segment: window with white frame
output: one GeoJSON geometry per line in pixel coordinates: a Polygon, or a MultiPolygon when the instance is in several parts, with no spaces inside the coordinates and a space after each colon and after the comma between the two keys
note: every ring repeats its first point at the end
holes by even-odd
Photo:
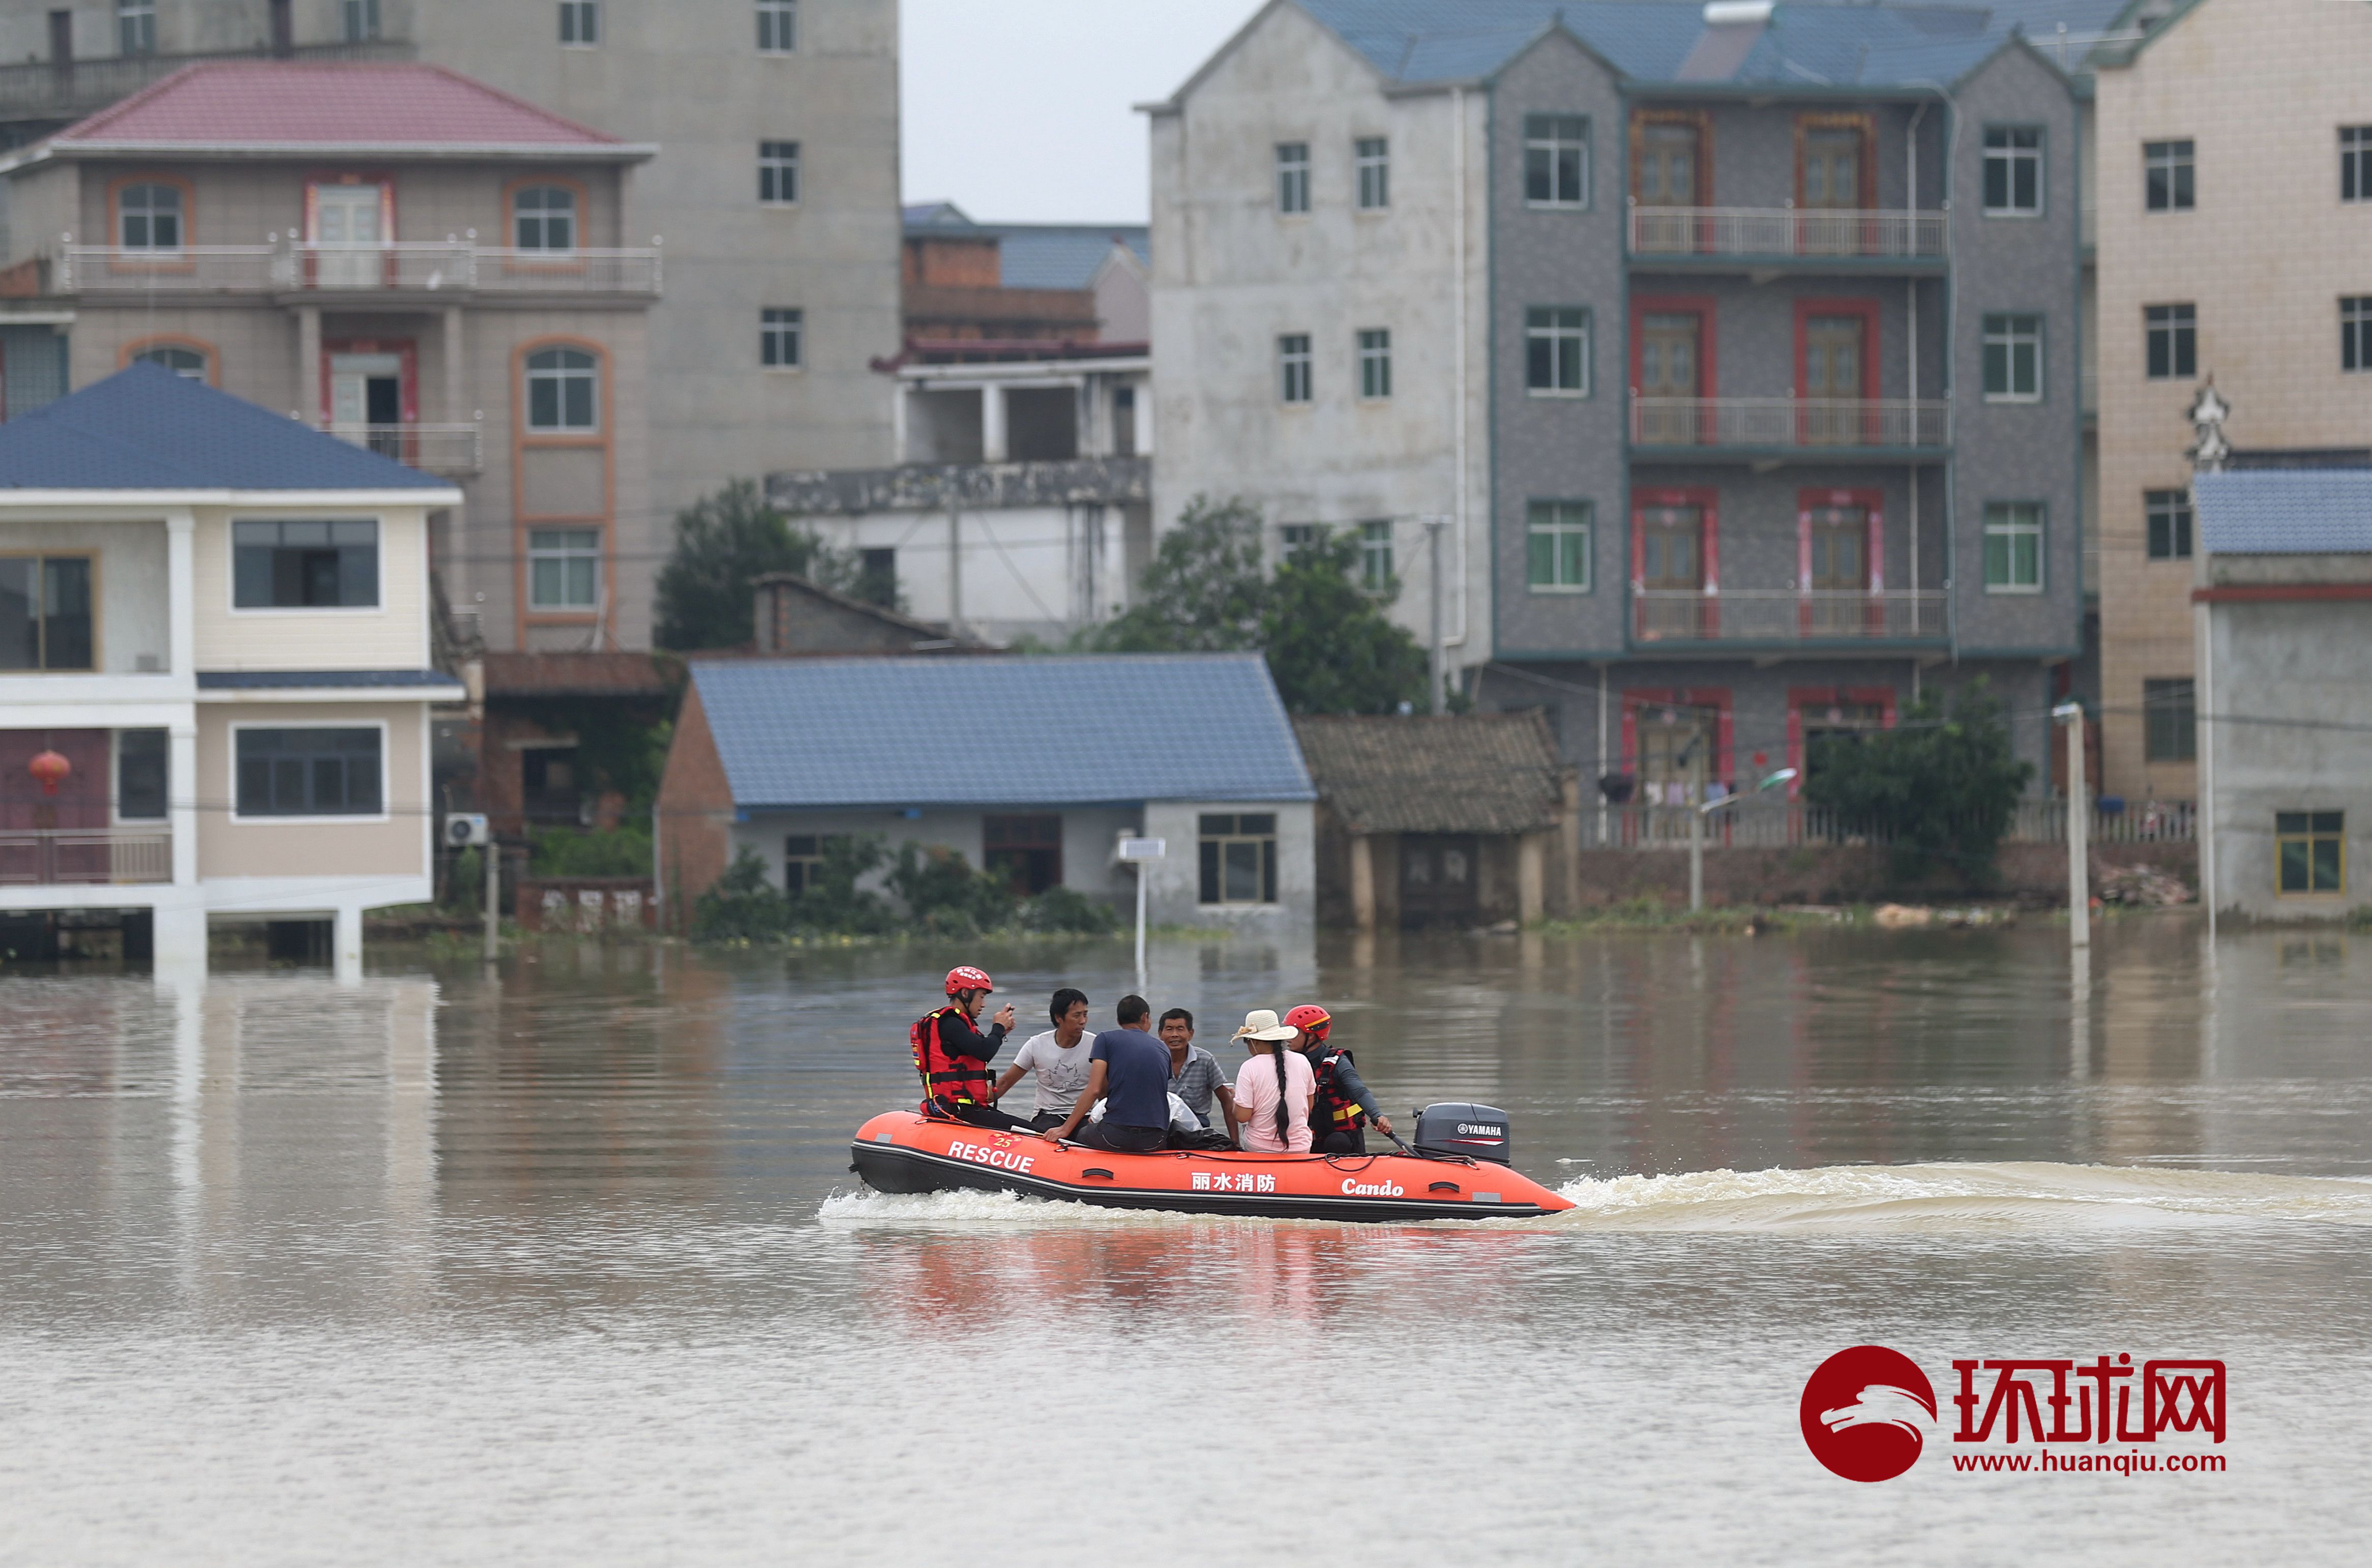
{"type": "Polygon", "coordinates": [[[155,53],[157,47],[155,0],[116,0],[120,53],[127,57],[155,53]]]}
{"type": "Polygon", "coordinates": [[[352,727],[235,728],[236,814],[243,818],[379,816],[384,810],[382,729],[375,726],[352,727]]]}
{"type": "Polygon", "coordinates": [[[1538,114],[1525,117],[1524,193],[1528,205],[1578,208],[1588,204],[1589,122],[1585,116],[1538,114]]]}
{"type": "Polygon", "coordinates": [[[1203,904],[1273,904],[1278,901],[1276,867],[1277,818],[1272,813],[1198,814],[1199,901],[1203,904]]]}
{"type": "Polygon", "coordinates": [[[1281,334],[1276,341],[1280,401],[1288,404],[1307,404],[1313,400],[1313,380],[1310,339],[1307,333],[1281,334]]]}
{"type": "Polygon", "coordinates": [[[2190,560],[2193,554],[2193,518],[2189,491],[2180,489],[2145,491],[2146,559],[2157,561],[2190,560]]]}
{"type": "Polygon", "coordinates": [[[2340,163],[2340,199],[2345,203],[2372,202],[2372,125],[2341,127],[2338,131],[2340,163]]]}
{"type": "Polygon", "coordinates": [[[757,48],[762,53],[789,53],[796,52],[797,37],[797,0],[756,0],[757,48]]]}
{"type": "Polygon", "coordinates": [[[204,383],[210,378],[206,355],[198,350],[176,345],[156,345],[137,351],[130,356],[132,361],[156,364],[184,378],[204,383]]]}
{"type": "Polygon", "coordinates": [[[758,165],[759,199],[762,203],[781,205],[796,203],[799,199],[800,144],[794,141],[763,141],[759,144],[758,165]]]}
{"type": "Polygon", "coordinates": [[[536,528],[529,530],[529,609],[545,611],[591,610],[599,607],[602,560],[602,533],[599,528],[536,528]]]}
{"type": "Polygon", "coordinates": [[[1364,520],[1359,526],[1360,586],[1368,591],[1381,593],[1389,590],[1396,581],[1392,522],[1388,519],[1364,520]]]}
{"type": "Polygon", "coordinates": [[[2144,143],[2145,212],[2191,211],[2195,204],[2194,143],[2188,139],[2144,143]]]}
{"type": "Polygon", "coordinates": [[[1984,505],[1982,547],[1985,592],[2006,594],[2040,592],[2042,586],[2043,507],[2040,502],[1994,502],[1984,505]]]}
{"type": "Polygon", "coordinates": [[[761,345],[762,365],[773,368],[798,368],[802,363],[803,341],[803,309],[764,307],[762,310],[761,345]]]}
{"type": "Polygon", "coordinates": [[[2372,296],[2344,296],[2340,299],[2341,356],[2343,371],[2352,373],[2372,372],[2372,296]]]}
{"type": "Polygon", "coordinates": [[[370,520],[288,520],[234,521],[233,526],[233,605],[241,610],[374,608],[380,604],[378,524],[370,520]]]}
{"type": "Polygon", "coordinates": [[[1357,138],[1355,142],[1355,165],[1356,175],[1356,203],[1359,210],[1373,211],[1388,208],[1389,203],[1389,166],[1388,138],[1357,138]]]}
{"type": "Polygon", "coordinates": [[[1391,355],[1390,334],[1389,329],[1364,329],[1357,331],[1356,340],[1360,398],[1366,400],[1388,399],[1391,394],[1391,355]]]}
{"type": "Polygon", "coordinates": [[[1323,543],[1328,532],[1326,525],[1315,523],[1287,523],[1280,526],[1279,533],[1281,554],[1290,560],[1323,543]]]}
{"type": "Polygon", "coordinates": [[[564,46],[594,47],[599,41],[599,7],[598,0],[560,0],[558,7],[559,41],[564,46]]]}
{"type": "Polygon", "coordinates": [[[144,182],[122,186],[117,193],[119,244],[126,250],[179,250],[183,243],[183,194],[179,185],[144,182]]]}
{"type": "Polygon", "coordinates": [[[2042,212],[2042,132],[2039,126],[1995,126],[1984,130],[1982,205],[1987,216],[2035,216],[2042,212]]]}
{"type": "Polygon", "coordinates": [[[532,352],[526,359],[527,428],[532,433],[594,433],[599,428],[599,361],[595,354],[580,348],[554,347],[532,352]]]}
{"type": "Polygon", "coordinates": [[[1590,313],[1580,307],[1533,307],[1526,312],[1526,374],[1528,392],[1535,396],[1585,396],[1588,391],[1590,313]]]}
{"type": "Polygon", "coordinates": [[[2196,375],[2196,308],[2192,303],[2145,306],[2145,374],[2151,379],[2182,379],[2196,375]]]}
{"type": "Polygon", "coordinates": [[[1586,593],[1591,587],[1592,506],[1586,501],[1534,501],[1529,505],[1527,521],[1527,584],[1530,591],[1547,593],[1586,593]]]}
{"type": "Polygon", "coordinates": [[[2042,317],[2031,314],[1986,314],[1982,319],[1982,395],[1988,402],[2030,402],[2041,400],[2042,317]]]}
{"type": "Polygon", "coordinates": [[[518,189],[513,197],[515,246],[521,250],[570,252],[576,249],[576,196],[570,188],[555,185],[535,185],[518,189]]]}
{"type": "Polygon", "coordinates": [[[1277,144],[1274,149],[1276,174],[1277,209],[1281,214],[1307,214],[1310,209],[1310,181],[1309,151],[1307,142],[1277,144]]]}
{"type": "Polygon", "coordinates": [[[378,40],[381,36],[380,0],[343,0],[343,37],[347,42],[362,42],[378,40]]]}

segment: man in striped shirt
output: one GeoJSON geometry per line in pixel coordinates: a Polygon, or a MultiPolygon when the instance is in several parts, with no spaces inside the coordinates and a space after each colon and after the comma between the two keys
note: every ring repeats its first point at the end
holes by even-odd
{"type": "Polygon", "coordinates": [[[1233,1104],[1232,1080],[1211,1051],[1192,1044],[1194,1020],[1190,1010],[1175,1006],[1161,1015],[1157,1033],[1170,1053],[1169,1092],[1177,1096],[1196,1116],[1206,1132],[1212,1128],[1212,1101],[1215,1094],[1223,1105],[1233,1104]]]}

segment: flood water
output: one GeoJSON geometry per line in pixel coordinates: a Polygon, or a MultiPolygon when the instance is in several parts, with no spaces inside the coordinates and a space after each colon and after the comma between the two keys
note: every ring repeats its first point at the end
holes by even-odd
{"type": "Polygon", "coordinates": [[[1116,1214],[985,1195],[885,1199],[854,1184],[846,1139],[866,1115],[914,1098],[903,1037],[950,961],[984,961],[1029,1019],[1056,983],[1082,984],[1101,1024],[1132,979],[1122,945],[701,955],[677,947],[545,947],[489,974],[384,953],[358,986],[307,976],[0,979],[0,1563],[1296,1562],[2363,1562],[2372,1552],[2361,1428],[2372,1336],[2372,936],[2203,932],[2173,915],[2109,926],[2080,973],[2052,928],[1749,936],[1448,937],[1299,948],[1157,943],[1150,995],[1196,1009],[1215,1050],[1243,1009],[1323,999],[1389,1109],[1472,1098],[1514,1113],[1517,1163],[1579,1204],[1550,1221],[1382,1227],[1116,1214]],[[1953,1359],[2130,1354],[2227,1363],[2227,1440],[2168,1436],[2157,1451],[2222,1456],[2222,1474],[1972,1474],[1949,1464],[1953,1359]],[[1899,1480],[1860,1486],[1821,1469],[1797,1430],[1805,1378],[1832,1351],[1874,1341],[1916,1359],[1945,1402],[1921,1461],[1899,1480]]]}

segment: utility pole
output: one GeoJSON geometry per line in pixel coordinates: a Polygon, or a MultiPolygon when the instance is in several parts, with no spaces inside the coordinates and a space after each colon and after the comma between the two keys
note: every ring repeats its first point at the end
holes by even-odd
{"type": "Polygon", "coordinates": [[[499,846],[489,834],[483,848],[485,874],[483,953],[483,960],[491,964],[498,958],[499,892],[499,846]]]}
{"type": "Polygon", "coordinates": [[[2065,728],[2067,744],[2066,842],[2069,860],[2068,877],[2071,948],[2084,948],[2089,945],[2088,894],[2088,806],[2084,753],[2085,731],[2082,705],[2071,701],[2053,707],[2052,718],[2065,728]]]}

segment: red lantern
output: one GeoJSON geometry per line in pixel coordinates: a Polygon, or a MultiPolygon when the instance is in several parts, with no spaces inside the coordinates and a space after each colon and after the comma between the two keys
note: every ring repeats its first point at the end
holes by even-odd
{"type": "Polygon", "coordinates": [[[46,749],[29,761],[28,771],[41,784],[44,795],[53,796],[58,793],[59,785],[72,774],[72,765],[67,758],[52,749],[46,749]]]}

